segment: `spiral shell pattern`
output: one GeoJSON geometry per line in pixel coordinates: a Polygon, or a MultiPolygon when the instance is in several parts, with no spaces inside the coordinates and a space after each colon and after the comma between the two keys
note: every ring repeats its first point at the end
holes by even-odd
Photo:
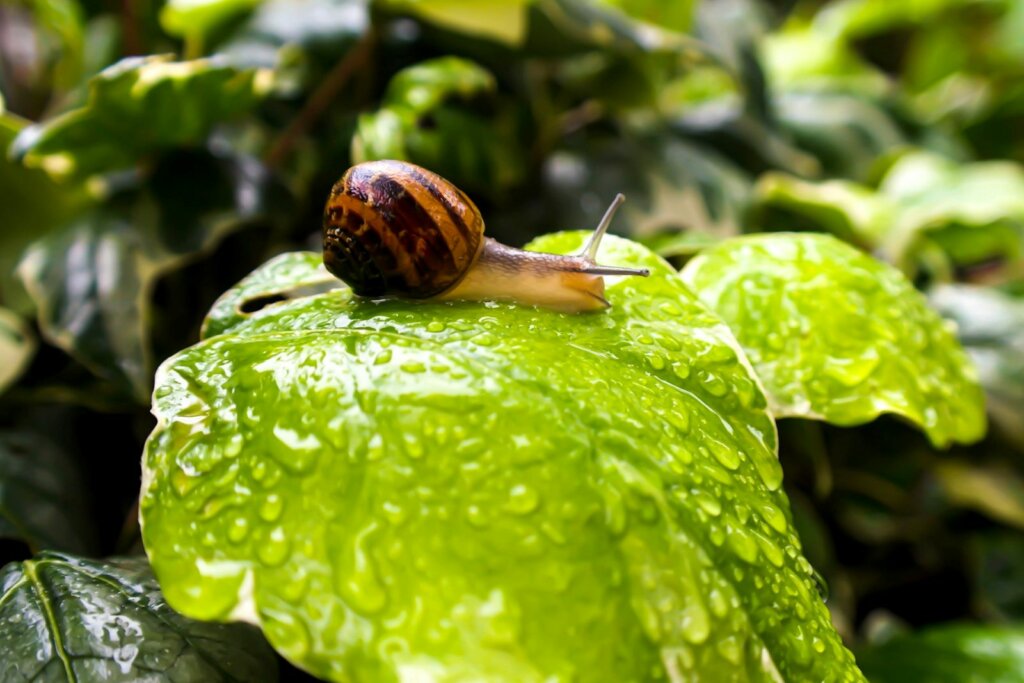
{"type": "Polygon", "coordinates": [[[477,257],[483,245],[484,224],[478,209],[468,197],[445,179],[423,168],[406,162],[385,160],[361,163],[350,168],[333,187],[325,208],[323,227],[323,255],[326,268],[350,286],[356,294],[367,297],[398,296],[412,298],[430,298],[458,284],[477,257]]]}

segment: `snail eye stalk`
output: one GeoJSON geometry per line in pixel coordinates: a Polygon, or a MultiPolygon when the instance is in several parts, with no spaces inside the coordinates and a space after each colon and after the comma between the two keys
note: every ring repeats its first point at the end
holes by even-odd
{"type": "Polygon", "coordinates": [[[590,274],[606,276],[638,276],[647,277],[650,273],[648,268],[629,268],[596,264],[596,257],[601,241],[609,228],[616,213],[625,200],[625,196],[619,192],[609,206],[600,222],[581,250],[578,255],[589,264],[580,271],[590,274]]]}

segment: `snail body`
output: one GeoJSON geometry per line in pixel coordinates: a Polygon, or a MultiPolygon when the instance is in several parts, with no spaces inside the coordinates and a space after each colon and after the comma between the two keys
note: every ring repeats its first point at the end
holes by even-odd
{"type": "Polygon", "coordinates": [[[447,180],[414,164],[400,161],[373,161],[352,166],[333,187],[325,209],[323,227],[323,259],[328,271],[348,284],[358,296],[451,300],[509,300],[567,311],[597,310],[609,306],[604,295],[604,275],[647,275],[647,270],[598,265],[594,260],[599,243],[623,197],[619,194],[581,253],[569,256],[525,251],[504,245],[484,235],[484,220],[472,200],[447,180]]]}

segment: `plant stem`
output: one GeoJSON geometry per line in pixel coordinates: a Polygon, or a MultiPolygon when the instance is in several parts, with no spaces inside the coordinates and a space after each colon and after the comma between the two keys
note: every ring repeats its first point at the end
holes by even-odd
{"type": "Polygon", "coordinates": [[[267,167],[274,168],[281,164],[301,137],[316,123],[349,80],[368,59],[375,41],[374,32],[370,30],[360,38],[346,54],[331,70],[313,92],[298,114],[275,141],[263,159],[267,167]]]}

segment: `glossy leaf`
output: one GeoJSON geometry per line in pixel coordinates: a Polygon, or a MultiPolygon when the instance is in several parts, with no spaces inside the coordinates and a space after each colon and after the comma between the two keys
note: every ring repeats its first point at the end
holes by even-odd
{"type": "Polygon", "coordinates": [[[769,173],[762,176],[755,186],[755,208],[752,212],[752,224],[755,229],[763,231],[793,230],[803,227],[813,231],[826,231],[846,241],[867,246],[877,245],[891,228],[897,208],[884,197],[878,195],[868,187],[845,180],[831,180],[818,183],[806,181],[785,174],[769,173]]]}
{"type": "MultiPolygon", "coordinates": [[[[669,266],[636,243],[608,238],[600,262],[650,267],[653,276],[613,282],[607,293],[612,308],[593,315],[562,314],[504,303],[429,303],[358,300],[345,288],[297,299],[284,296],[322,277],[319,254],[280,256],[227,294],[211,311],[204,341],[165,362],[158,375],[154,408],[159,424],[146,445],[141,513],[145,546],[170,603],[185,614],[204,619],[241,619],[260,624],[277,650],[313,674],[335,680],[428,676],[435,680],[535,681],[573,677],[590,681],[688,680],[708,674],[728,680],[862,679],[831,625],[792,527],[775,452],[775,432],[759,387],[728,330],[687,291],[669,266]],[[269,297],[275,283],[284,300],[269,297]]],[[[532,248],[564,254],[579,249],[584,233],[561,233],[535,241],[532,248]]]]}
{"type": "Polygon", "coordinates": [[[428,112],[450,99],[471,99],[481,94],[492,93],[496,90],[495,79],[491,73],[474,62],[456,57],[442,57],[414,65],[399,72],[391,79],[384,97],[385,106],[406,108],[418,115],[428,112]]]}
{"type": "Polygon", "coordinates": [[[377,112],[361,115],[352,142],[352,157],[355,162],[380,159],[399,159],[408,160],[433,170],[460,186],[480,193],[498,194],[520,180],[524,172],[526,152],[515,141],[512,129],[513,121],[508,112],[488,116],[464,105],[492,99],[495,91],[494,76],[481,66],[462,58],[444,57],[421,62],[398,72],[389,83],[382,108],[377,112]]]}
{"type": "Polygon", "coordinates": [[[225,235],[250,223],[275,223],[284,204],[266,170],[249,158],[192,153],[166,155],[154,170],[152,188],[136,198],[83,214],[66,228],[33,243],[17,269],[21,280],[39,311],[39,324],[44,337],[103,377],[113,381],[143,402],[149,399],[153,365],[149,338],[149,312],[153,287],[159,277],[217,244],[225,235]]]}
{"type": "Polygon", "coordinates": [[[25,562],[8,564],[0,573],[0,642],[4,642],[4,657],[0,659],[0,679],[7,681],[217,681],[277,681],[276,660],[256,630],[243,625],[210,624],[186,619],[167,606],[144,558],[117,559],[103,562],[80,559],[70,555],[47,552],[25,562]]]}
{"type": "Polygon", "coordinates": [[[174,62],[170,56],[126,58],[101,72],[90,81],[86,105],[21,131],[12,148],[30,166],[43,168],[53,177],[84,176],[134,167],[145,156],[162,149],[200,145],[213,125],[240,115],[254,107],[266,88],[268,79],[256,70],[241,70],[214,59],[174,62]]]}
{"type": "Polygon", "coordinates": [[[774,415],[819,419],[841,425],[863,424],[883,413],[895,413],[922,428],[933,443],[941,447],[955,441],[968,443],[980,439],[985,430],[984,400],[975,369],[956,339],[953,328],[928,307],[926,301],[898,271],[827,235],[782,234],[741,237],[713,247],[688,263],[681,276],[700,298],[730,325],[764,383],[774,415]]]}
{"type": "Polygon", "coordinates": [[[986,394],[989,413],[1002,432],[1016,444],[1024,446],[1024,422],[1021,418],[1021,408],[1024,404],[1024,301],[992,289],[963,285],[945,285],[929,291],[929,301],[942,315],[956,322],[958,335],[976,367],[986,394]]]}
{"type": "Polygon", "coordinates": [[[871,681],[878,683],[902,683],[908,681],[923,683],[1019,683],[1024,666],[1024,628],[964,624],[937,627],[915,634],[896,637],[887,643],[858,652],[858,659],[871,681]]]}
{"type": "Polygon", "coordinates": [[[55,549],[73,552],[87,552],[94,549],[95,544],[84,483],[77,464],[66,452],[44,437],[30,431],[2,431],[0,435],[0,537],[23,541],[34,550],[55,549]]]}
{"type": "Polygon", "coordinates": [[[1024,274],[1024,168],[1010,161],[992,161],[961,165],[935,154],[919,152],[902,156],[889,170],[879,188],[879,192],[901,206],[899,221],[885,248],[898,260],[921,249],[923,240],[937,243],[953,265],[969,265],[997,258],[1004,260],[1011,272],[1024,274]]]}
{"type": "Polygon", "coordinates": [[[0,395],[4,392],[8,386],[15,382],[25,369],[31,360],[36,348],[35,338],[22,318],[8,309],[0,308],[0,395]]]}

